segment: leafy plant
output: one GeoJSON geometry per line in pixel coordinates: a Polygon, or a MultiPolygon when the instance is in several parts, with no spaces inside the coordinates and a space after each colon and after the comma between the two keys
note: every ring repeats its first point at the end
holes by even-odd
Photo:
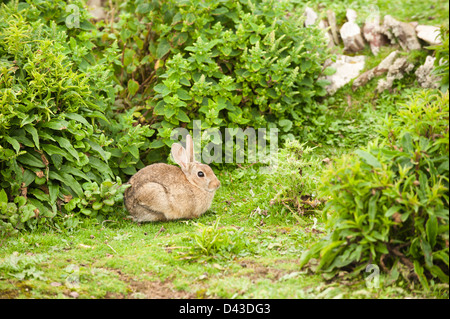
{"type": "Polygon", "coordinates": [[[47,260],[49,256],[46,254],[29,255],[21,254],[16,252],[2,259],[0,263],[1,277],[13,277],[17,279],[22,280],[30,278],[45,280],[45,277],[43,276],[44,272],[41,270],[36,269],[36,265],[41,263],[47,260]]]}
{"type": "Polygon", "coordinates": [[[179,259],[188,260],[194,260],[198,259],[205,260],[215,259],[229,255],[235,255],[247,249],[250,243],[243,238],[243,228],[239,229],[238,230],[232,227],[219,226],[220,218],[216,218],[218,219],[210,226],[199,223],[195,223],[197,228],[195,232],[191,234],[189,239],[191,244],[188,250],[179,253],[179,259]]]}
{"type": "Polygon", "coordinates": [[[65,222],[66,226],[70,228],[75,228],[80,220],[73,215],[83,215],[97,218],[97,220],[102,221],[111,214],[117,214],[123,202],[123,196],[124,190],[130,185],[122,185],[120,178],[118,176],[117,179],[114,183],[109,180],[103,181],[100,185],[95,182],[87,182],[82,185],[84,191],[82,195],[79,197],[72,198],[64,207],[68,214],[65,217],[67,218],[65,222]]]}
{"type": "Polygon", "coordinates": [[[302,17],[285,15],[291,4],[275,1],[154,1],[148,2],[137,0],[124,2],[121,6],[121,20],[113,24],[109,35],[107,27],[98,34],[103,39],[119,39],[119,46],[123,49],[122,66],[116,65],[116,75],[123,88],[121,94],[124,106],[138,104],[135,114],[139,116],[138,123],[147,123],[158,132],[148,147],[155,149],[171,144],[170,135],[174,127],[193,128],[193,119],[202,120],[202,128],[247,126],[260,127],[280,127],[284,135],[296,132],[305,118],[321,111],[310,106],[315,97],[324,95],[326,82],[318,79],[322,72],[322,64],[328,56],[322,31],[316,27],[304,28],[302,17]]]}
{"type": "Polygon", "coordinates": [[[410,102],[400,108],[397,115],[388,117],[379,133],[382,137],[351,155],[345,155],[323,173],[321,195],[329,198],[322,215],[330,231],[330,235],[314,245],[302,255],[300,264],[302,268],[312,257],[320,260],[317,269],[332,277],[342,268],[351,271],[351,275],[357,275],[370,263],[379,265],[383,271],[390,275],[391,282],[396,280],[400,272],[407,281],[418,280],[427,290],[431,281],[448,282],[449,168],[449,130],[448,121],[449,115],[448,92],[440,95],[427,90],[413,96],[410,102]]]}
{"type": "MultiPolygon", "coordinates": [[[[27,226],[32,228],[53,218],[62,210],[70,197],[79,197],[83,195],[82,181],[100,183],[105,179],[114,177],[108,164],[111,154],[103,148],[113,142],[101,130],[98,120],[109,122],[104,113],[112,102],[108,66],[102,61],[95,61],[88,51],[87,41],[78,40],[86,37],[85,30],[69,31],[64,24],[58,25],[51,19],[48,26],[42,22],[52,4],[48,1],[37,4],[12,2],[0,8],[0,169],[0,184],[2,188],[2,229],[6,228],[10,232],[12,227],[19,229],[27,226]],[[72,33],[72,37],[68,38],[66,33],[72,33]]],[[[60,12],[64,10],[66,3],[60,0],[56,5],[60,12]]]]}
{"type": "Polygon", "coordinates": [[[435,67],[433,72],[436,76],[441,77],[441,90],[445,92],[449,87],[449,29],[448,25],[446,26],[441,26],[440,31],[440,36],[442,40],[441,44],[429,47],[431,49],[435,51],[435,67]]]}

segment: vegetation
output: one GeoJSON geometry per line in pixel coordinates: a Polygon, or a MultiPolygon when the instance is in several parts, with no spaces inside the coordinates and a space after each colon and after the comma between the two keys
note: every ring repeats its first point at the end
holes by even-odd
{"type": "Polygon", "coordinates": [[[78,43],[75,37],[69,37],[53,20],[48,25],[42,24],[40,19],[35,19],[36,8],[29,6],[19,11],[18,4],[0,7],[1,26],[0,30],[1,80],[0,85],[1,95],[0,159],[2,195],[1,232],[27,227],[33,229],[37,225],[55,217],[63,217],[64,204],[72,198],[81,196],[83,192],[81,181],[102,183],[106,179],[110,179],[114,177],[108,164],[111,154],[105,151],[103,146],[111,143],[99,127],[98,118],[106,120],[105,111],[113,101],[113,96],[108,96],[108,89],[112,86],[106,79],[108,71],[103,60],[91,66],[86,60],[89,46],[85,43],[78,43]]]}
{"type": "Polygon", "coordinates": [[[300,267],[314,257],[321,259],[316,269],[333,274],[346,267],[353,265],[352,275],[356,275],[366,268],[367,264],[372,263],[379,265],[396,280],[400,272],[408,282],[413,275],[428,289],[428,280],[432,279],[448,283],[448,218],[449,202],[448,198],[449,172],[448,161],[449,143],[448,120],[449,116],[448,103],[448,94],[437,96],[427,92],[413,97],[411,101],[398,110],[398,115],[387,118],[380,132],[381,138],[369,144],[368,148],[355,150],[354,155],[345,155],[323,174],[321,187],[323,196],[329,198],[323,213],[328,227],[331,231],[330,235],[303,254],[300,267]]]}
{"type": "MultiPolygon", "coordinates": [[[[448,128],[448,4],[441,1],[419,3],[378,1],[375,8],[364,1],[316,2],[260,0],[244,1],[112,0],[105,4],[106,19],[92,20],[83,1],[11,0],[0,5],[0,298],[444,298],[448,298],[449,133],[448,128]],[[138,169],[157,161],[167,161],[173,127],[193,128],[194,120],[202,120],[202,129],[235,127],[280,128],[278,164],[269,172],[257,162],[213,166],[221,184],[210,210],[198,219],[138,224],[130,220],[122,203],[126,182],[138,169]],[[354,92],[349,83],[332,96],[326,95],[324,75],[333,74],[333,68],[323,68],[324,61],[343,49],[328,50],[323,32],[315,26],[303,27],[305,5],[335,10],[339,24],[344,21],[346,5],[357,10],[359,23],[374,9],[402,20],[441,25],[442,44],[417,51],[399,53],[418,67],[430,53],[436,56],[435,74],[441,78],[440,90],[418,88],[413,73],[395,81],[391,91],[376,93],[376,78],[354,92]],[[368,286],[368,264],[379,268],[381,288],[368,286]]],[[[366,70],[375,66],[393,50],[385,46],[375,58],[368,47],[361,53],[368,55],[366,70]]]]}

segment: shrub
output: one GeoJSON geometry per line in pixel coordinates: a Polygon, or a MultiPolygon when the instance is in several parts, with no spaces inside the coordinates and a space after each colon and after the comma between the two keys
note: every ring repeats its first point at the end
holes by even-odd
{"type": "Polygon", "coordinates": [[[435,58],[436,56],[435,64],[435,68],[433,71],[435,75],[441,77],[441,85],[440,89],[444,92],[448,90],[449,86],[449,29],[448,25],[446,26],[441,26],[440,31],[440,36],[442,40],[442,44],[437,45],[429,47],[431,49],[435,51],[435,58]]]}
{"type": "Polygon", "coordinates": [[[449,116],[448,93],[439,95],[427,90],[413,97],[409,103],[400,108],[397,115],[389,117],[380,131],[382,137],[351,155],[345,155],[325,172],[322,179],[321,194],[330,198],[324,209],[324,217],[331,234],[314,245],[301,256],[301,266],[305,265],[311,258],[319,258],[318,270],[332,276],[342,269],[351,271],[353,275],[357,275],[369,264],[377,264],[384,272],[389,274],[392,281],[401,273],[406,280],[418,279],[423,286],[428,289],[430,280],[448,283],[449,189],[449,116]]]}
{"type": "MultiPolygon", "coordinates": [[[[105,179],[115,177],[108,165],[111,154],[103,148],[112,142],[107,138],[99,126],[98,120],[109,122],[104,113],[110,106],[114,97],[109,80],[108,66],[100,61],[96,61],[89,51],[92,46],[85,31],[81,29],[68,30],[63,19],[59,26],[53,19],[57,19],[57,13],[65,12],[65,2],[40,1],[36,6],[30,3],[11,3],[0,8],[0,181],[2,189],[0,193],[1,213],[0,231],[10,232],[14,228],[34,227],[56,216],[58,211],[64,211],[64,205],[73,197],[83,196],[82,182],[96,182],[100,184],[105,179]],[[46,18],[54,5],[55,9],[46,24],[46,18]]],[[[81,22],[87,12],[81,11],[81,22]]]]}
{"type": "Polygon", "coordinates": [[[303,19],[299,16],[285,13],[290,5],[284,2],[263,0],[253,1],[147,1],[136,0],[125,2],[121,7],[121,20],[113,25],[113,32],[108,34],[106,25],[99,35],[103,39],[119,39],[120,46],[123,50],[122,66],[116,66],[116,75],[122,84],[123,90],[120,95],[125,106],[138,105],[135,113],[141,116],[140,123],[147,122],[158,134],[149,146],[154,149],[171,144],[170,135],[174,127],[193,128],[192,118],[203,121],[202,128],[248,126],[259,127],[276,126],[281,128],[283,135],[298,132],[305,118],[319,111],[309,106],[315,97],[324,95],[326,82],[318,79],[322,72],[322,65],[327,57],[326,44],[320,30],[315,27],[302,27],[303,19]]]}

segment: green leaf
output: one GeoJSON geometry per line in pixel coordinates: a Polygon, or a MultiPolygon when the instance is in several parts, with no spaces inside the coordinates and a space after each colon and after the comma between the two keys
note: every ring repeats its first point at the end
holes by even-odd
{"type": "Polygon", "coordinates": [[[33,141],[37,149],[40,149],[38,133],[36,129],[37,128],[35,128],[29,124],[24,127],[24,128],[27,132],[31,134],[32,136],[33,141]]]}
{"type": "MultiPolygon", "coordinates": [[[[53,213],[52,215],[51,211],[41,202],[44,201],[44,198],[38,198],[39,200],[29,197],[28,200],[31,204],[35,206],[39,211],[39,216],[42,217],[52,217],[53,213]]],[[[37,197],[39,196],[34,195],[37,197]]]]}
{"type": "Polygon", "coordinates": [[[69,155],[66,151],[62,149],[57,146],[50,144],[42,144],[42,148],[46,154],[50,155],[51,156],[56,154],[67,158],[68,160],[72,161],[73,160],[71,156],[70,157],[69,156],[69,155]]]}
{"type": "Polygon", "coordinates": [[[58,143],[58,144],[66,150],[77,160],[79,160],[79,156],[77,151],[74,148],[69,140],[65,138],[57,136],[54,136],[54,138],[58,143]]]}
{"type": "Polygon", "coordinates": [[[438,222],[436,216],[433,214],[429,214],[429,216],[428,220],[426,224],[426,229],[427,239],[432,249],[434,247],[436,243],[436,239],[438,231],[438,222]]]}
{"type": "Polygon", "coordinates": [[[124,52],[124,61],[123,63],[125,67],[129,65],[133,60],[134,56],[136,53],[135,51],[129,48],[126,48],[124,52]]]}
{"type": "Polygon", "coordinates": [[[410,133],[409,134],[408,132],[404,134],[401,141],[401,146],[402,144],[403,149],[409,152],[413,152],[414,151],[414,147],[410,133]]]}
{"type": "Polygon", "coordinates": [[[175,108],[168,106],[166,106],[164,112],[164,114],[166,118],[170,118],[174,115],[176,111],[175,112],[175,108]]]}
{"type": "Polygon", "coordinates": [[[138,160],[139,160],[140,156],[139,158],[139,150],[137,146],[135,145],[130,145],[125,149],[128,150],[130,152],[132,156],[138,160]]]}
{"type": "Polygon", "coordinates": [[[21,222],[25,222],[29,220],[34,217],[35,217],[35,213],[34,211],[37,207],[31,204],[28,204],[19,208],[21,222]]]}
{"type": "Polygon", "coordinates": [[[99,159],[93,156],[90,156],[89,158],[89,162],[91,166],[98,170],[101,174],[111,177],[113,176],[113,174],[109,166],[99,159]]]}
{"type": "Polygon", "coordinates": [[[132,79],[131,78],[128,82],[127,89],[128,87],[128,91],[130,95],[130,96],[134,96],[138,90],[139,88],[139,83],[136,81],[132,79]]]}
{"type": "Polygon", "coordinates": [[[103,206],[103,202],[95,202],[92,204],[92,208],[95,210],[100,210],[103,206]]]}
{"type": "Polygon", "coordinates": [[[55,203],[59,194],[59,185],[49,182],[48,184],[49,194],[50,202],[51,204],[55,203]]]}
{"type": "Polygon", "coordinates": [[[291,121],[287,119],[283,119],[279,121],[279,125],[282,127],[284,132],[289,132],[291,129],[293,125],[292,121],[291,121]]]}
{"type": "Polygon", "coordinates": [[[380,162],[371,154],[365,151],[359,149],[354,152],[361,158],[369,165],[375,168],[380,168],[381,166],[380,162]]]}
{"type": "Polygon", "coordinates": [[[10,144],[11,144],[14,149],[17,152],[15,153],[19,153],[20,149],[20,143],[15,139],[9,136],[4,136],[6,141],[10,144]]]}
{"type": "Polygon", "coordinates": [[[433,264],[432,259],[432,250],[430,245],[426,240],[422,239],[421,238],[420,243],[421,247],[424,254],[425,260],[427,266],[432,267],[433,264]]]}
{"type": "Polygon", "coordinates": [[[376,216],[377,208],[377,201],[379,196],[372,196],[369,201],[368,206],[369,223],[370,227],[369,229],[372,230],[373,228],[376,216]]]}
{"type": "Polygon", "coordinates": [[[177,96],[178,94],[179,99],[184,100],[191,100],[192,98],[186,90],[182,89],[178,89],[177,92],[177,96]]]}
{"type": "Polygon", "coordinates": [[[89,139],[85,139],[85,141],[87,141],[93,150],[95,150],[102,158],[107,163],[110,156],[110,154],[106,152],[105,152],[101,146],[95,142],[89,139]]]}
{"type": "Polygon", "coordinates": [[[99,118],[103,120],[107,123],[109,124],[109,120],[105,117],[105,115],[97,111],[95,111],[91,113],[88,113],[85,115],[86,117],[99,118]]]}
{"type": "Polygon", "coordinates": [[[149,13],[152,9],[152,5],[149,3],[140,3],[136,8],[135,12],[139,14],[144,14],[149,13]]]}
{"type": "Polygon", "coordinates": [[[170,53],[171,48],[170,44],[167,39],[162,39],[158,45],[156,51],[157,59],[162,59],[169,51],[170,53]]]}
{"type": "Polygon", "coordinates": [[[437,277],[444,283],[449,283],[449,276],[444,273],[441,268],[440,268],[436,265],[431,266],[433,267],[427,267],[427,268],[433,276],[433,277],[437,277]]]}
{"type": "Polygon", "coordinates": [[[153,88],[155,92],[162,94],[163,98],[164,97],[171,93],[170,89],[165,85],[161,83],[159,84],[158,84],[153,88]]]}
{"type": "Polygon", "coordinates": [[[157,140],[155,140],[150,143],[149,148],[151,148],[155,149],[163,147],[165,145],[163,141],[159,139],[157,140]]]}
{"type": "Polygon", "coordinates": [[[74,113],[65,113],[65,116],[70,119],[74,120],[81,123],[85,125],[85,126],[92,127],[91,125],[82,115],[74,113]]]}
{"type": "Polygon", "coordinates": [[[23,174],[23,182],[24,182],[26,187],[27,187],[35,180],[36,176],[36,175],[33,171],[29,170],[25,170],[23,174]]]}
{"type": "Polygon", "coordinates": [[[327,67],[323,72],[324,75],[329,76],[330,76],[336,73],[337,70],[333,67],[327,67]]]}
{"type": "Polygon", "coordinates": [[[59,174],[54,171],[50,171],[49,176],[50,179],[53,179],[58,180],[64,184],[66,186],[73,190],[77,196],[81,197],[83,195],[83,191],[81,185],[70,175],[66,173],[62,172],[59,174]]]}
{"type": "Polygon", "coordinates": [[[70,212],[71,211],[76,208],[76,206],[80,201],[81,199],[78,197],[74,198],[73,198],[66,204],[64,206],[65,209],[70,212]]]}
{"type": "Polygon", "coordinates": [[[66,165],[62,165],[61,170],[60,168],[61,172],[62,172],[75,176],[77,176],[89,182],[91,182],[91,180],[87,175],[77,168],[70,166],[66,165]]]}
{"type": "Polygon", "coordinates": [[[190,120],[188,116],[183,110],[179,109],[178,112],[177,116],[176,117],[177,119],[183,122],[190,122],[190,120]]]}
{"type": "Polygon", "coordinates": [[[22,120],[20,124],[20,127],[22,127],[35,121],[40,117],[36,114],[31,115],[27,114],[22,120]]]}
{"type": "Polygon", "coordinates": [[[420,282],[425,290],[429,291],[429,287],[428,282],[424,274],[424,270],[422,266],[420,265],[419,261],[415,260],[414,261],[414,270],[418,277],[420,282]]]}
{"type": "Polygon", "coordinates": [[[44,168],[45,166],[41,159],[39,159],[29,153],[27,153],[17,157],[17,160],[22,163],[27,165],[40,168],[44,168]]]}
{"type": "Polygon", "coordinates": [[[42,127],[51,128],[49,129],[58,130],[66,130],[69,124],[68,122],[64,120],[60,120],[52,119],[51,121],[43,123],[41,126],[42,127]]]}
{"type": "Polygon", "coordinates": [[[390,217],[400,210],[402,207],[403,206],[396,205],[392,207],[387,210],[385,214],[385,217],[390,217]]]}
{"type": "Polygon", "coordinates": [[[0,203],[7,203],[8,201],[7,195],[4,189],[1,189],[0,194],[0,203]]]}

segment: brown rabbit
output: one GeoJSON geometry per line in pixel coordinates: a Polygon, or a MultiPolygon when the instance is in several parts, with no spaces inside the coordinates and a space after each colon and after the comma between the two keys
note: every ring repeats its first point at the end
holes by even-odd
{"type": "Polygon", "coordinates": [[[160,221],[198,217],[210,208],[215,192],[220,186],[220,182],[208,165],[194,161],[194,155],[193,142],[191,136],[187,134],[186,141],[186,150],[178,142],[172,145],[171,152],[173,159],[181,168],[163,163],[153,164],[140,170],[130,178],[128,183],[132,186],[127,188],[124,195],[125,206],[135,221],[139,222],[154,221],[160,221]]]}

